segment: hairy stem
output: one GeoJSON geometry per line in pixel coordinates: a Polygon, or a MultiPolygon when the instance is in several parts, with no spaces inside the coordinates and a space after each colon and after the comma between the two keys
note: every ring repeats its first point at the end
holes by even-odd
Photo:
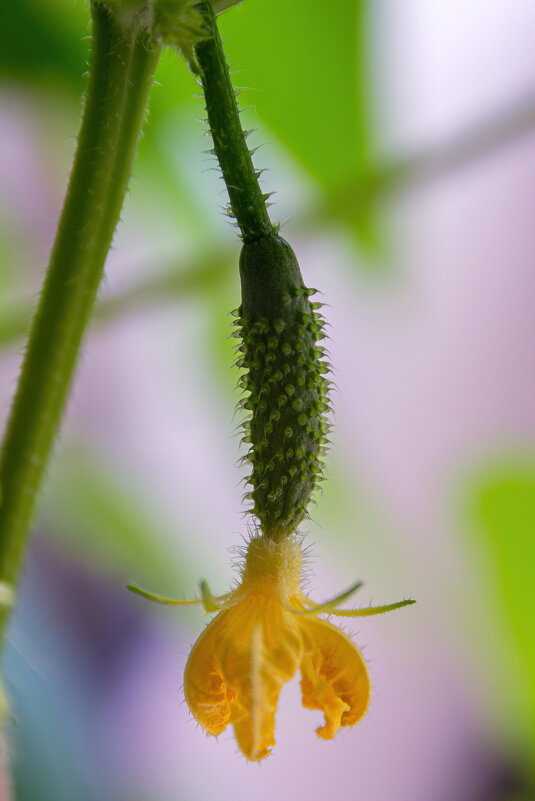
{"type": "Polygon", "coordinates": [[[236,219],[244,241],[253,240],[275,231],[266,207],[266,198],[261,189],[241,124],[234,90],[232,85],[211,3],[205,0],[199,4],[210,36],[196,46],[195,51],[203,87],[209,124],[215,150],[229,194],[231,210],[236,219]]]}
{"type": "MultiPolygon", "coordinates": [[[[131,19],[128,28],[122,27],[105,7],[95,2],[92,6],[92,56],[84,112],[71,176],[39,304],[32,326],[15,397],[8,422],[0,458],[0,581],[9,588],[16,584],[37,492],[61,418],[81,343],[103,272],[104,263],[120,213],[129,178],[159,51],[150,41],[145,30],[131,19]]],[[[8,611],[5,604],[0,610],[0,639],[3,632],[8,611]]]]}

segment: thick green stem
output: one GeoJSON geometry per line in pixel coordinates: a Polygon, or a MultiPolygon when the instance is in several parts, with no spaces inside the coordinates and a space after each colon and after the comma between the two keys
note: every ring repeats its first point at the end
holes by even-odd
{"type": "MultiPolygon", "coordinates": [[[[151,42],[146,31],[134,21],[128,28],[122,27],[104,6],[92,4],[92,55],[84,113],[69,185],[40,301],[33,323],[0,457],[0,583],[9,589],[16,583],[39,486],[61,418],[85,328],[88,322],[125,195],[159,51],[151,42]]],[[[8,613],[4,605],[0,610],[0,640],[8,613]]]]}
{"type": "Polygon", "coordinates": [[[196,46],[195,50],[205,97],[208,119],[215,150],[229,194],[231,210],[237,221],[244,241],[253,240],[276,230],[270,220],[266,205],[266,197],[262,192],[240,121],[238,108],[211,3],[205,0],[199,4],[210,36],[196,46]]]}

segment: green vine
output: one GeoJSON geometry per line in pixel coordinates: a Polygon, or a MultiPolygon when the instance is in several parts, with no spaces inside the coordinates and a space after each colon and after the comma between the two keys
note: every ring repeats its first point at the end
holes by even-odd
{"type": "MultiPolygon", "coordinates": [[[[127,26],[106,6],[95,2],[92,6],[92,54],[84,112],[72,172],[40,301],[33,322],[15,397],[8,422],[0,458],[0,485],[2,492],[0,511],[0,584],[6,589],[2,596],[10,598],[17,579],[38,490],[60,422],[84,332],[87,326],[103,272],[104,264],[119,217],[146,108],[148,96],[160,50],[139,17],[130,18],[127,26]]],[[[9,607],[7,603],[0,606],[0,638],[3,633],[9,607]]]]}

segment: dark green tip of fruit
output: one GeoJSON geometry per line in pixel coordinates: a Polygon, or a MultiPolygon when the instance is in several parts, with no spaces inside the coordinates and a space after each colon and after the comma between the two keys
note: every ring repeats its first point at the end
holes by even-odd
{"type": "Polygon", "coordinates": [[[287,302],[305,289],[298,263],[292,248],[284,239],[274,233],[243,244],[240,256],[240,270],[242,289],[242,300],[241,311],[243,316],[256,320],[263,317],[277,322],[279,328],[285,324],[284,315],[280,312],[287,302]]]}

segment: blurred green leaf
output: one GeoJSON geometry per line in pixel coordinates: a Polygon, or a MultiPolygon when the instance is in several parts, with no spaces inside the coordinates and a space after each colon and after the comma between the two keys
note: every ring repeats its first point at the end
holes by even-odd
{"type": "MultiPolygon", "coordinates": [[[[256,114],[318,182],[328,195],[335,194],[352,179],[368,175],[373,143],[369,86],[367,36],[367,1],[329,0],[248,0],[243,6],[228,11],[219,18],[228,60],[238,69],[233,83],[253,88],[241,96],[242,104],[254,103],[256,114]]],[[[343,207],[338,207],[339,217],[355,226],[362,240],[368,243],[373,237],[373,225],[364,201],[357,216],[345,216],[343,207]]]]}
{"type": "Polygon", "coordinates": [[[198,229],[206,210],[198,207],[192,194],[187,175],[183,175],[177,162],[180,154],[185,147],[192,127],[200,137],[203,128],[194,124],[202,107],[193,95],[198,90],[195,80],[175,49],[167,48],[162,52],[155,76],[155,83],[151,91],[148,115],[139,145],[134,171],[135,177],[141,181],[145,195],[149,189],[149,203],[156,204],[176,219],[176,223],[198,229]]]}
{"type": "Polygon", "coordinates": [[[535,468],[529,471],[518,468],[492,478],[481,486],[476,496],[476,510],[480,525],[492,555],[494,568],[499,582],[497,589],[528,674],[533,680],[535,687],[535,468]]]}
{"type": "MultiPolygon", "coordinates": [[[[507,625],[508,635],[502,643],[502,648],[513,647],[516,653],[506,655],[516,667],[513,683],[501,676],[502,689],[507,699],[521,693],[523,697],[512,705],[516,714],[521,717],[520,726],[530,740],[529,749],[535,742],[535,560],[535,462],[521,461],[502,466],[477,479],[469,495],[469,507],[474,529],[478,538],[478,546],[487,558],[493,604],[497,612],[485,623],[489,627],[500,627],[500,619],[507,625]]],[[[500,652],[494,657],[501,664],[504,654],[500,652]]]]}
{"type": "Polygon", "coordinates": [[[0,5],[0,76],[5,79],[35,83],[39,85],[53,80],[57,89],[61,84],[79,94],[85,86],[83,75],[88,56],[89,44],[87,37],[89,30],[89,13],[87,4],[70,0],[8,0],[0,5]]]}
{"type": "Polygon", "coordinates": [[[334,189],[365,164],[369,154],[369,123],[367,117],[366,80],[363,64],[364,25],[362,1],[332,0],[328,3],[322,0],[249,0],[241,8],[230,10],[219,18],[229,61],[237,67],[234,84],[252,87],[253,92],[247,94],[247,101],[256,103],[256,113],[307,169],[328,189],[334,189]]]}

